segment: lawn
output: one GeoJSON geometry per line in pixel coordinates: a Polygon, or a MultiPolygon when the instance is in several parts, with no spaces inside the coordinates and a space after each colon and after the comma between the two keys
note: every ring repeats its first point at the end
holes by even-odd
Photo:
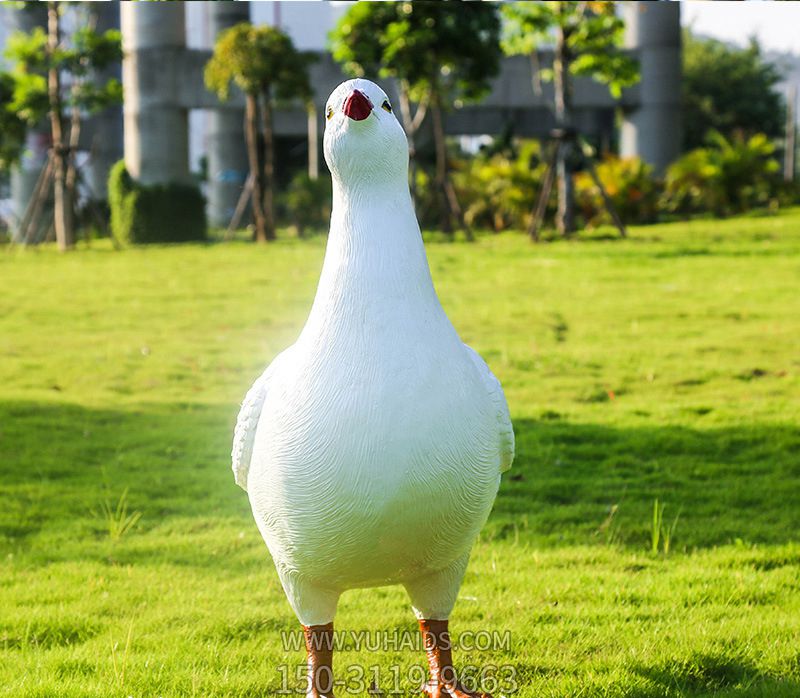
{"type": "MultiPolygon", "coordinates": [[[[428,244],[431,267],[442,302],[462,337],[482,354],[504,384],[517,434],[518,456],[476,547],[452,622],[455,635],[486,629],[509,633],[490,646],[457,650],[457,662],[500,680],[495,694],[521,697],[800,696],[800,209],[775,216],[634,228],[628,241],[598,239],[532,246],[520,235],[485,236],[475,243],[428,244]],[[655,501],[663,520],[653,538],[655,501]]],[[[305,654],[290,645],[297,627],[241,491],[229,471],[230,437],[239,401],[266,364],[298,334],[310,306],[324,251],[323,239],[258,247],[240,242],[113,251],[102,243],[63,256],[48,248],[0,250],[0,695],[14,698],[271,696],[296,688],[295,671],[305,654]]],[[[416,627],[401,588],[347,592],[340,603],[337,627],[349,631],[382,630],[390,640],[370,650],[350,642],[336,657],[341,696],[363,695],[358,666],[378,676],[386,696],[395,688],[410,696],[423,654],[390,639],[416,627]]]]}

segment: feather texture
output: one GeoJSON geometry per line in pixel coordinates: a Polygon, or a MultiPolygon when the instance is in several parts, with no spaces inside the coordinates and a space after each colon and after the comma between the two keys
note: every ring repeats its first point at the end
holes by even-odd
{"type": "Polygon", "coordinates": [[[239,411],[234,431],[231,459],[235,482],[246,491],[256,434],[264,403],[268,395],[270,379],[282,361],[286,358],[283,351],[270,365],[254,383],[246,394],[239,411]]]}
{"type": "Polygon", "coordinates": [[[481,377],[483,384],[487,391],[495,408],[498,431],[499,469],[501,473],[506,472],[511,467],[515,454],[515,437],[506,398],[499,380],[495,377],[482,357],[473,349],[465,344],[481,377]]]}
{"type": "Polygon", "coordinates": [[[238,415],[234,433],[232,452],[232,467],[236,484],[247,491],[247,482],[256,430],[265,398],[267,394],[267,371],[257,380],[247,393],[242,404],[238,415]]]}
{"type": "Polygon", "coordinates": [[[419,617],[446,619],[455,602],[473,542],[491,510],[503,472],[511,465],[515,438],[501,386],[480,357],[462,342],[436,296],[407,183],[408,147],[404,132],[392,113],[379,109],[357,122],[341,112],[344,101],[357,88],[378,106],[388,98],[376,84],[360,79],[345,82],[330,96],[324,146],[333,181],[333,210],[324,264],[312,309],[297,342],[274,361],[245,397],[234,436],[233,467],[237,482],[247,489],[256,523],[270,551],[288,599],[303,625],[321,625],[333,620],[339,595],[348,588],[404,583],[419,617]]]}

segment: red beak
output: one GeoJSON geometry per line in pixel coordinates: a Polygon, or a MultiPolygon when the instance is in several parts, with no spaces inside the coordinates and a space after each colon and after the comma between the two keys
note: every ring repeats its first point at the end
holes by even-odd
{"type": "Polygon", "coordinates": [[[358,121],[366,119],[370,114],[373,107],[370,101],[361,91],[354,89],[345,101],[343,110],[345,115],[354,120],[358,121]]]}

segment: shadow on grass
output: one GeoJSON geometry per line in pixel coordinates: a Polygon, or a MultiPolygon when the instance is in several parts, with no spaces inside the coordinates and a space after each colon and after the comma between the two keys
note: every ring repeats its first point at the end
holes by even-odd
{"type": "Polygon", "coordinates": [[[701,429],[678,426],[613,427],[562,421],[556,418],[544,421],[516,420],[517,460],[505,478],[485,535],[497,537],[528,535],[553,542],[584,543],[595,541],[635,546],[648,545],[655,498],[664,506],[664,524],[671,524],[678,516],[672,549],[737,542],[779,543],[797,539],[800,522],[800,511],[793,504],[800,496],[800,427],[770,424],[701,429]]]}
{"type": "Polygon", "coordinates": [[[631,698],[655,698],[659,696],[714,696],[718,698],[788,698],[800,695],[800,682],[768,676],[747,660],[719,654],[697,653],[685,659],[678,659],[656,666],[640,666],[635,668],[635,673],[647,678],[655,687],[625,694],[631,698]]]}
{"type": "MultiPolygon", "coordinates": [[[[780,543],[796,539],[800,524],[800,510],[792,504],[800,499],[800,428],[773,424],[704,429],[670,426],[620,428],[564,422],[554,417],[545,421],[517,420],[518,459],[504,479],[495,509],[484,533],[488,538],[524,537],[535,543],[615,543],[639,548],[648,544],[654,498],[664,505],[665,523],[679,514],[672,549],[736,542],[780,543]]],[[[4,402],[0,406],[0,547],[18,547],[43,530],[83,521],[90,531],[104,500],[115,506],[126,487],[131,510],[142,511],[141,528],[167,527],[172,518],[232,518],[249,523],[249,507],[243,494],[233,483],[229,468],[230,437],[237,406],[162,405],[121,411],[87,408],[65,403],[4,402]]]]}
{"type": "MultiPolygon", "coordinates": [[[[228,466],[235,407],[229,409],[182,404],[149,407],[145,410],[118,411],[86,408],[66,403],[0,402],[0,501],[0,546],[20,544],[43,530],[87,521],[103,528],[103,504],[108,503],[113,511],[127,487],[129,511],[142,511],[141,529],[168,522],[171,517],[247,516],[249,504],[233,484],[228,466]]],[[[91,536],[92,526],[82,532],[91,536]]]]}
{"type": "MultiPolygon", "coordinates": [[[[793,679],[769,675],[746,659],[729,656],[724,654],[697,653],[685,658],[677,658],[653,665],[635,664],[628,670],[641,679],[632,681],[629,675],[618,684],[606,687],[601,694],[636,698],[699,698],[707,696],[718,698],[796,698],[800,693],[800,683],[793,679]]],[[[515,663],[516,679],[521,686],[533,684],[542,679],[552,680],[558,677],[568,676],[567,683],[580,684],[591,683],[591,679],[582,679],[580,671],[571,671],[558,666],[529,663],[515,663]]]]}

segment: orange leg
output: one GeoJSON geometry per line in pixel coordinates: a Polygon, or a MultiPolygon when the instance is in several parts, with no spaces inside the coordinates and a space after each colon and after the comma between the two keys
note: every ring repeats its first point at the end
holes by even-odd
{"type": "Polygon", "coordinates": [[[419,623],[430,671],[430,679],[423,687],[423,692],[430,698],[492,698],[489,693],[467,691],[458,680],[452,661],[452,651],[447,620],[420,619],[419,623]]]}
{"type": "Polygon", "coordinates": [[[307,653],[308,673],[308,681],[307,698],[333,698],[333,678],[332,667],[333,645],[333,622],[323,625],[303,626],[307,653]]]}

